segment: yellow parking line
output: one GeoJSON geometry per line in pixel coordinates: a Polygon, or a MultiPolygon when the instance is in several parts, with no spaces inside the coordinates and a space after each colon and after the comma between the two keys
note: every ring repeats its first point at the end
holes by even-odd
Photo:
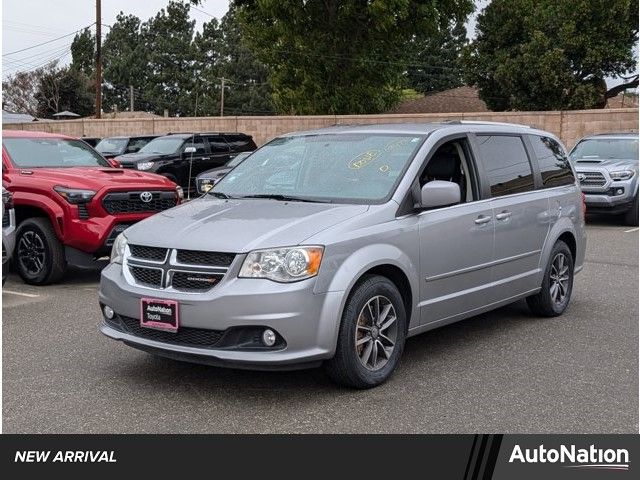
{"type": "Polygon", "coordinates": [[[633,232],[638,231],[640,227],[636,227],[636,228],[629,229],[624,231],[624,233],[629,233],[633,232]]]}
{"type": "Polygon", "coordinates": [[[11,291],[9,290],[3,289],[2,292],[3,293],[11,294],[21,296],[32,298],[35,298],[41,296],[37,294],[32,294],[20,292],[11,291]]]}

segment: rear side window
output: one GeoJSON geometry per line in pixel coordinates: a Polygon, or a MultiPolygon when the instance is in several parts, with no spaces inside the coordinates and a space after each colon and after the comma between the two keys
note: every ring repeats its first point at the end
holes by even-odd
{"type": "Polygon", "coordinates": [[[246,150],[251,141],[250,137],[243,135],[235,135],[225,135],[224,138],[229,144],[229,145],[233,151],[242,150],[246,150]]]}
{"type": "Polygon", "coordinates": [[[538,162],[542,178],[543,188],[549,188],[566,185],[570,185],[575,183],[575,179],[568,160],[561,146],[554,140],[550,138],[533,135],[530,137],[534,152],[538,162]]]}
{"type": "Polygon", "coordinates": [[[490,185],[491,197],[496,197],[530,191],[534,190],[534,181],[532,171],[524,145],[520,137],[516,136],[490,135],[477,135],[477,142],[490,185]]]}
{"type": "Polygon", "coordinates": [[[207,139],[209,143],[210,147],[212,153],[229,153],[229,146],[223,137],[219,136],[208,136],[207,139]]]}

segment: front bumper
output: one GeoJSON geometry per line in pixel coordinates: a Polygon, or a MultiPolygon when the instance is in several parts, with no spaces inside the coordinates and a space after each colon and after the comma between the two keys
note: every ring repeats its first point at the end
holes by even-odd
{"type": "Polygon", "coordinates": [[[117,315],[140,319],[140,298],[169,299],[179,301],[180,328],[226,331],[233,328],[246,327],[271,328],[284,338],[286,347],[278,349],[245,350],[230,348],[204,348],[164,342],[138,336],[115,329],[105,321],[100,328],[105,335],[139,349],[180,360],[215,365],[262,369],[292,369],[310,366],[332,357],[335,351],[343,296],[343,292],[313,293],[315,278],[287,285],[259,279],[239,279],[230,271],[224,279],[212,289],[204,293],[165,293],[161,290],[130,285],[123,277],[121,264],[111,264],[102,271],[99,296],[101,304],[109,305],[117,315]]]}
{"type": "Polygon", "coordinates": [[[637,193],[637,180],[636,176],[627,180],[612,180],[607,169],[598,167],[591,167],[577,169],[578,175],[592,175],[599,174],[602,179],[602,185],[586,185],[581,182],[581,189],[585,196],[585,202],[587,209],[587,213],[622,214],[630,209],[637,193]]]}

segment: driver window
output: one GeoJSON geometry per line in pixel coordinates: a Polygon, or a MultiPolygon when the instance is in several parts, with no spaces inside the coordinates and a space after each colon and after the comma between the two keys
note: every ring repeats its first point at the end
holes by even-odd
{"type": "Polygon", "coordinates": [[[459,184],[461,195],[461,203],[467,203],[478,199],[478,195],[475,186],[471,165],[468,145],[465,139],[458,139],[442,144],[431,157],[420,176],[420,188],[428,182],[435,180],[439,180],[453,182],[459,184]]]}
{"type": "Polygon", "coordinates": [[[184,143],[183,149],[183,153],[186,148],[191,146],[195,147],[196,151],[195,154],[201,154],[205,152],[205,146],[204,141],[202,137],[195,137],[184,143]]]}

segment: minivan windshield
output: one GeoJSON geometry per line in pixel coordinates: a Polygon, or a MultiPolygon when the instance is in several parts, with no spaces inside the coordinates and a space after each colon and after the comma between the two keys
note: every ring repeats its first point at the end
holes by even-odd
{"type": "Polygon", "coordinates": [[[166,137],[159,137],[152,140],[140,149],[138,153],[168,154],[176,153],[180,149],[183,144],[185,139],[181,137],[168,136],[166,137]]]}
{"type": "Polygon", "coordinates": [[[374,203],[390,197],[401,177],[426,137],[419,135],[362,133],[308,135],[277,138],[253,153],[237,166],[214,187],[210,193],[232,197],[264,197],[285,200],[307,200],[355,203],[374,203]]]}
{"type": "Polygon", "coordinates": [[[119,153],[123,152],[127,144],[128,140],[125,138],[104,138],[96,145],[95,149],[99,152],[103,154],[108,154],[119,153]]]}
{"type": "Polygon", "coordinates": [[[571,160],[590,159],[598,160],[613,159],[621,160],[632,159],[638,160],[639,150],[638,138],[619,139],[588,139],[582,141],[576,145],[570,155],[571,160]]]}
{"type": "Polygon", "coordinates": [[[52,138],[4,138],[3,144],[15,165],[20,168],[52,168],[75,167],[111,167],[109,163],[88,145],[83,141],[79,140],[52,138]]]}

